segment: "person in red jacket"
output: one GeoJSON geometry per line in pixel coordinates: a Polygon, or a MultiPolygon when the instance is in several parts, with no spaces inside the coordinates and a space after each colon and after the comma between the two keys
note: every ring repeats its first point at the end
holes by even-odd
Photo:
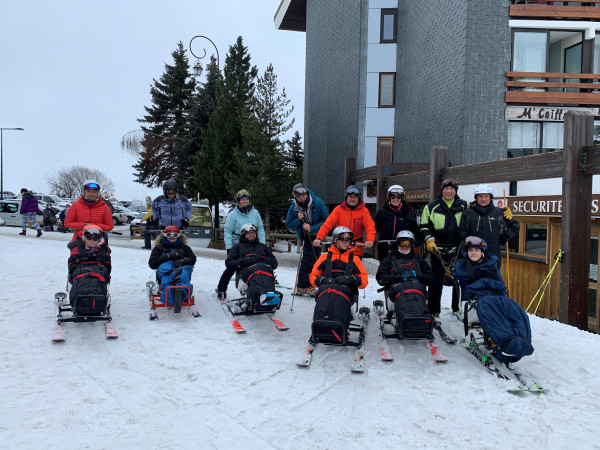
{"type": "Polygon", "coordinates": [[[352,232],[354,237],[353,244],[359,243],[362,245],[355,245],[353,253],[361,259],[364,254],[364,247],[368,248],[372,248],[375,240],[376,230],[374,222],[362,199],[361,191],[355,186],[349,186],[345,192],[345,201],[336,207],[334,209],[319,230],[313,244],[315,247],[320,247],[323,240],[331,230],[337,227],[348,227],[352,232]],[[366,239],[363,248],[362,241],[362,236],[366,229],[366,239]]]}
{"type": "Polygon", "coordinates": [[[89,180],[84,183],[81,197],[73,203],[69,209],[65,218],[64,225],[67,228],[74,229],[73,240],[81,236],[84,226],[92,223],[98,226],[104,233],[113,230],[113,220],[111,212],[108,205],[99,197],[100,185],[93,180],[89,180]]]}

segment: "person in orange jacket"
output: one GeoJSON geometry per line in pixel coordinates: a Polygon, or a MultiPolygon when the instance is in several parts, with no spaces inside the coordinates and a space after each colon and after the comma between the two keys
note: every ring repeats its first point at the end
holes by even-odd
{"type": "Polygon", "coordinates": [[[374,222],[362,199],[362,195],[359,189],[355,186],[349,186],[345,192],[345,200],[335,208],[321,227],[313,243],[314,246],[320,247],[323,240],[332,229],[341,226],[349,228],[352,232],[354,237],[353,244],[359,243],[362,245],[355,245],[353,253],[361,259],[364,254],[364,247],[368,248],[372,248],[376,237],[376,230],[374,222]],[[362,241],[362,236],[366,229],[366,238],[363,248],[362,241]]]}
{"type": "MultiPolygon", "coordinates": [[[[82,236],[84,226],[88,224],[95,224],[104,232],[112,231],[114,226],[111,212],[109,208],[99,195],[100,187],[98,183],[92,180],[89,180],[84,183],[82,191],[82,196],[72,204],[65,217],[64,226],[75,230],[72,240],[82,236]]],[[[106,232],[103,239],[107,240],[106,232]]]]}

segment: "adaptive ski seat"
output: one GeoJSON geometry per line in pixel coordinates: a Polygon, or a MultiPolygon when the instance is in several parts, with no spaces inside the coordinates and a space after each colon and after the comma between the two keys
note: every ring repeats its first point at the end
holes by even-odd
{"type": "Polygon", "coordinates": [[[68,291],[70,308],[65,308],[64,301],[62,307],[62,311],[71,310],[73,314],[72,320],[68,320],[64,318],[60,321],[83,321],[110,320],[109,307],[110,309],[110,296],[108,292],[108,288],[110,279],[109,271],[105,266],[97,265],[80,265],[73,271],[68,291]]]}
{"type": "Polygon", "coordinates": [[[240,291],[241,297],[233,300],[229,302],[230,308],[233,314],[238,315],[242,314],[247,315],[269,313],[273,313],[280,308],[283,298],[283,294],[275,289],[275,278],[273,270],[268,264],[262,263],[257,263],[246,267],[236,274],[236,286],[240,291]]]}

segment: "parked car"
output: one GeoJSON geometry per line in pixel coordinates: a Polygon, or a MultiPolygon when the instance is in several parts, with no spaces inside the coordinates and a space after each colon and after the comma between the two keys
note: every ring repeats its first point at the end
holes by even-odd
{"type": "Polygon", "coordinates": [[[50,203],[54,206],[58,206],[62,209],[68,202],[63,199],[57,195],[49,194],[40,194],[34,193],[33,195],[40,201],[42,201],[46,203],[50,203]]]}
{"type": "Polygon", "coordinates": [[[119,213],[126,217],[126,223],[130,223],[134,220],[143,218],[146,212],[144,209],[144,214],[140,215],[140,213],[129,209],[119,205],[115,206],[114,207],[114,213],[119,213]]]}
{"type": "Polygon", "coordinates": [[[198,244],[206,248],[213,238],[215,233],[214,225],[214,219],[209,204],[192,202],[192,211],[189,223],[189,227],[183,230],[183,232],[188,238],[188,245],[198,244]]]}
{"type": "MultiPolygon", "coordinates": [[[[4,221],[6,226],[13,226],[22,227],[22,216],[19,211],[21,206],[21,199],[8,199],[0,200],[0,218],[4,221]]],[[[38,204],[38,211],[36,215],[36,221],[41,225],[43,225],[43,220],[42,211],[46,204],[40,201],[38,204]]]]}
{"type": "Polygon", "coordinates": [[[123,224],[128,221],[127,220],[127,216],[123,213],[122,212],[118,212],[115,207],[114,213],[113,211],[112,215],[113,219],[113,224],[115,225],[119,225],[123,224]]]}
{"type": "Polygon", "coordinates": [[[131,202],[127,201],[119,201],[118,204],[126,208],[130,206],[131,204],[131,202]]]}
{"type": "Polygon", "coordinates": [[[3,199],[15,199],[16,197],[16,196],[13,192],[7,191],[3,191],[2,194],[3,199]]]}

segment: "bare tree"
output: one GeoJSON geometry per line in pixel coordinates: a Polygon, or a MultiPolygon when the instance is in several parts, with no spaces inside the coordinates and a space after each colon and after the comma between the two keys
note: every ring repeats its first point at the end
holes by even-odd
{"type": "Polygon", "coordinates": [[[58,171],[56,175],[47,177],[47,181],[52,193],[65,197],[75,198],[81,195],[84,182],[91,179],[96,181],[100,186],[103,197],[109,197],[114,196],[114,185],[111,179],[105,175],[100,171],[96,169],[90,169],[86,167],[76,165],[69,168],[65,168],[58,171]]]}

